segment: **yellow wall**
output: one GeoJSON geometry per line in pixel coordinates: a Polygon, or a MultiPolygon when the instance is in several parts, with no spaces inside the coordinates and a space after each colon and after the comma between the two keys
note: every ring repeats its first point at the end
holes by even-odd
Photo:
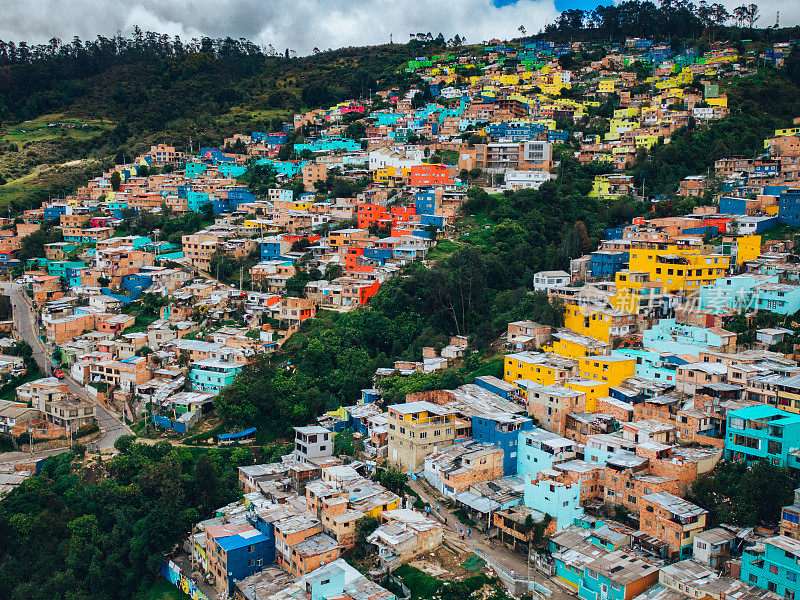
{"type": "Polygon", "coordinates": [[[635,366],[635,358],[626,359],[620,360],[620,357],[610,356],[595,356],[593,357],[585,357],[579,359],[580,376],[583,378],[598,381],[612,385],[620,385],[624,379],[634,376],[635,366]]]}
{"type": "Polygon", "coordinates": [[[603,309],[591,307],[584,307],[573,304],[567,304],[565,307],[565,327],[577,333],[603,341],[610,342],[610,329],[615,326],[615,320],[614,316],[609,314],[603,309]]]}
{"type": "Polygon", "coordinates": [[[513,383],[519,379],[528,379],[542,385],[551,385],[562,379],[557,377],[558,373],[564,373],[565,369],[560,368],[543,364],[536,364],[526,362],[517,358],[512,358],[513,355],[504,357],[504,378],[506,382],[513,383]]]}
{"type": "Polygon", "coordinates": [[[584,393],[586,397],[586,412],[596,412],[596,404],[597,398],[608,396],[609,392],[609,384],[581,379],[575,379],[565,381],[564,387],[584,393]]]}
{"type": "Polygon", "coordinates": [[[736,259],[737,265],[742,265],[744,262],[757,259],[761,252],[761,235],[746,235],[738,238],[737,242],[738,246],[736,259]]]}
{"type": "Polygon", "coordinates": [[[699,254],[699,249],[684,249],[678,250],[677,246],[671,246],[664,250],[644,249],[631,249],[629,267],[630,271],[642,271],[648,273],[651,281],[660,281],[663,293],[685,289],[693,290],[712,283],[716,279],[726,275],[730,259],[730,256],[699,254]],[[688,264],[673,264],[657,262],[657,258],[665,255],[676,255],[687,260],[688,264]]]}
{"type": "Polygon", "coordinates": [[[591,350],[585,346],[570,340],[563,340],[555,339],[551,345],[543,349],[548,352],[554,353],[566,358],[577,359],[587,356],[592,356],[603,352],[603,347],[598,347],[591,350]]]}
{"type": "MultiPolygon", "coordinates": [[[[375,508],[370,511],[365,512],[366,515],[372,517],[376,518],[380,518],[380,514],[384,511],[383,505],[382,505],[375,508]]],[[[386,510],[394,510],[400,508],[400,498],[394,501],[386,504],[386,510]]]]}

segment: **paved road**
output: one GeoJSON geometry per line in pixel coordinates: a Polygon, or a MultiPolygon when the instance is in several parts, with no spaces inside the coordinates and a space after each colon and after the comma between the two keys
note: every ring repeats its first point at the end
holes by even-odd
{"type": "MultiPolygon", "coordinates": [[[[42,372],[48,375],[52,374],[53,366],[49,356],[39,337],[35,323],[34,312],[23,292],[20,284],[4,282],[0,287],[10,297],[13,309],[14,322],[22,338],[31,345],[34,357],[42,372]]],[[[121,436],[133,433],[117,416],[102,406],[96,404],[95,415],[99,426],[104,435],[97,441],[100,450],[112,449],[115,441],[121,436]]],[[[78,383],[71,378],[67,378],[68,390],[72,393],[83,398],[89,398],[88,392],[78,383]]],[[[60,451],[51,451],[51,454],[58,454],[60,451]]]]}

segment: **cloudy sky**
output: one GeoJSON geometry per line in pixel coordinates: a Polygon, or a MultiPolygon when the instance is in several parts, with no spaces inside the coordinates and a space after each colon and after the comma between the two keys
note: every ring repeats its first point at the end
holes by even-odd
{"type": "MultiPolygon", "coordinates": [[[[556,18],[558,11],[568,8],[593,8],[599,0],[348,0],[170,0],[0,0],[0,40],[42,42],[55,36],[66,42],[76,36],[88,40],[99,34],[110,36],[120,30],[127,35],[134,26],[187,39],[199,36],[245,38],[260,44],[271,44],[280,49],[289,47],[304,55],[316,46],[322,49],[389,42],[390,32],[395,41],[407,42],[409,32],[441,32],[448,38],[458,33],[469,41],[518,35],[517,28],[523,24],[529,32],[535,32],[556,18]]],[[[762,13],[761,25],[774,23],[776,10],[781,10],[781,23],[787,25],[800,23],[800,3],[796,0],[763,0],[758,2],[762,13]]],[[[721,0],[730,9],[745,0],[721,0]]]]}

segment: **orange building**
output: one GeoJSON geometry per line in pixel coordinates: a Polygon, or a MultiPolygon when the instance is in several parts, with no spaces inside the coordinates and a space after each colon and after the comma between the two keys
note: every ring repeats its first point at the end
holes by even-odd
{"type": "Polygon", "coordinates": [[[671,556],[682,558],[691,554],[693,545],[694,535],[704,529],[708,513],[705,509],[697,506],[670,493],[652,493],[640,497],[640,529],[647,534],[667,543],[671,556]]]}
{"type": "Polygon", "coordinates": [[[435,186],[452,185],[447,166],[438,164],[424,164],[411,166],[410,179],[410,185],[413,187],[428,187],[435,186]]]}

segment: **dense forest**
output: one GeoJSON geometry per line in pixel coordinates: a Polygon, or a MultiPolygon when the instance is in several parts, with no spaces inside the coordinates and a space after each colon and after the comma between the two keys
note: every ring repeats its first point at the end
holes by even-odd
{"type": "Polygon", "coordinates": [[[762,14],[757,4],[747,3],[728,11],[724,5],[703,0],[696,4],[685,0],[661,0],[658,5],[650,1],[626,0],[621,2],[602,5],[593,10],[569,9],[561,12],[556,22],[548,25],[535,38],[561,41],[588,40],[624,41],[627,37],[640,37],[661,40],[669,40],[675,45],[688,38],[707,42],[724,39],[735,42],[742,40],[765,42],[786,41],[797,38],[800,30],[797,26],[788,28],[768,27],[772,22],[773,15],[762,14]],[[754,28],[757,22],[762,28],[754,28]]]}
{"type": "Polygon", "coordinates": [[[245,453],[234,451],[191,452],[185,448],[173,448],[167,441],[151,445],[133,442],[131,436],[118,439],[119,455],[105,463],[81,465],[73,461],[83,453],[83,448],[47,460],[38,476],[29,479],[0,503],[0,598],[12,600],[108,600],[132,598],[148,590],[161,564],[163,552],[172,548],[196,521],[214,509],[237,498],[237,458],[248,462],[245,453]]]}

